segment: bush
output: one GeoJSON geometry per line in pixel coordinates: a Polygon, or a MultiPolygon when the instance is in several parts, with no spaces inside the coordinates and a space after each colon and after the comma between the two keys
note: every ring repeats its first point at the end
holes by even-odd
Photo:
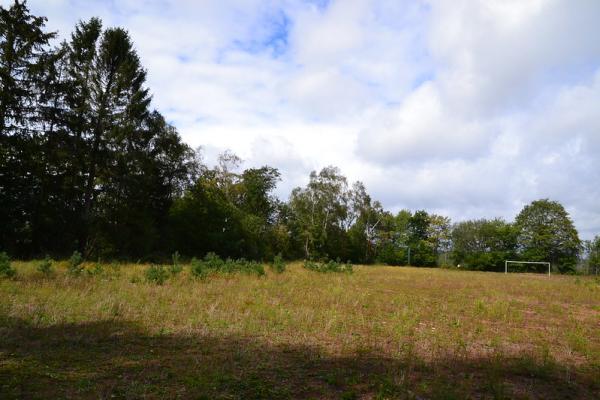
{"type": "Polygon", "coordinates": [[[284,273],[286,269],[286,265],[280,253],[274,257],[273,263],[271,264],[271,268],[274,272],[279,273],[284,273]]]}
{"type": "Polygon", "coordinates": [[[307,260],[305,260],[303,266],[306,269],[314,271],[319,271],[320,273],[321,268],[319,263],[313,261],[307,260]]]}
{"type": "Polygon", "coordinates": [[[352,264],[348,261],[347,263],[341,263],[339,260],[337,261],[330,260],[330,261],[323,263],[305,260],[304,264],[304,268],[317,272],[326,273],[332,272],[341,273],[353,273],[353,268],[352,264]]]}
{"type": "Polygon", "coordinates": [[[242,258],[237,260],[227,260],[226,264],[230,265],[231,272],[238,272],[260,276],[265,276],[265,271],[263,265],[257,262],[253,261],[249,261],[242,258]]]}
{"type": "Polygon", "coordinates": [[[4,252],[0,253],[0,277],[12,278],[16,275],[16,271],[11,265],[10,259],[8,255],[4,252]]]}
{"type": "Polygon", "coordinates": [[[182,272],[183,268],[181,264],[180,263],[180,256],[178,252],[176,251],[172,256],[172,265],[170,265],[169,270],[172,276],[174,276],[182,272]]]}
{"type": "Polygon", "coordinates": [[[210,253],[207,253],[203,261],[204,261],[206,268],[212,270],[219,271],[223,271],[227,269],[227,267],[225,261],[221,259],[218,255],[213,252],[208,252],[210,253]]]}
{"type": "Polygon", "coordinates": [[[228,274],[235,273],[243,273],[261,276],[266,275],[262,264],[256,262],[243,259],[234,260],[230,259],[224,260],[214,253],[211,252],[207,254],[203,260],[192,259],[191,266],[191,271],[193,275],[203,279],[212,273],[224,273],[228,274]]]}
{"type": "Polygon", "coordinates": [[[169,276],[169,274],[162,265],[151,265],[145,272],[145,276],[147,281],[155,284],[162,285],[165,283],[169,276]]]}
{"type": "Polygon", "coordinates": [[[68,269],[68,274],[72,276],[79,276],[83,273],[84,269],[83,264],[83,258],[80,252],[76,251],[75,250],[69,260],[68,269]]]}
{"type": "Polygon", "coordinates": [[[52,266],[52,264],[53,260],[48,256],[46,256],[44,260],[37,266],[37,270],[41,273],[47,277],[53,274],[54,270],[52,266]]]}
{"type": "Polygon", "coordinates": [[[192,258],[191,263],[191,274],[202,279],[206,278],[208,274],[208,268],[206,268],[205,263],[201,260],[195,259],[197,258],[192,258]]]}

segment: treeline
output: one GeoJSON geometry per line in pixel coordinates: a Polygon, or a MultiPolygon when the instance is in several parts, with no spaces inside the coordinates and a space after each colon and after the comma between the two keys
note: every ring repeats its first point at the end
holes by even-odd
{"type": "Polygon", "coordinates": [[[429,266],[459,264],[466,268],[501,270],[505,258],[550,261],[562,270],[572,269],[586,249],[591,263],[599,252],[600,239],[583,246],[567,213],[560,204],[545,199],[527,205],[512,224],[498,219],[461,222],[452,226],[449,218],[424,211],[391,213],[370,198],[362,182],[350,184],[335,166],[311,173],[307,186],[294,189],[286,203],[272,195],[281,173],[271,166],[241,170],[241,160],[230,152],[223,153],[215,167],[205,166],[199,154],[183,142],[177,132],[152,105],[144,69],[126,30],[119,28],[104,28],[97,18],[78,23],[70,37],[57,46],[50,44],[57,34],[45,30],[45,18],[31,15],[25,3],[16,1],[10,8],[0,7],[0,248],[17,257],[67,256],[77,249],[87,258],[119,258],[150,260],[165,258],[176,251],[189,258],[213,252],[223,257],[270,260],[279,254],[288,259],[337,259],[359,263],[429,266]]]}
{"type": "Polygon", "coordinates": [[[0,172],[1,246],[13,254],[29,256],[43,253],[68,254],[78,247],[88,255],[127,255],[136,257],[158,249],[167,239],[164,229],[173,202],[191,183],[197,174],[193,151],[182,142],[175,129],[167,123],[160,113],[150,108],[151,95],[145,86],[146,74],[127,32],[120,28],[103,29],[101,21],[95,18],[78,24],[69,40],[51,48],[49,43],[56,35],[44,30],[45,19],[31,15],[24,2],[16,2],[9,8],[0,8],[0,80],[2,87],[0,102],[0,172]]]}

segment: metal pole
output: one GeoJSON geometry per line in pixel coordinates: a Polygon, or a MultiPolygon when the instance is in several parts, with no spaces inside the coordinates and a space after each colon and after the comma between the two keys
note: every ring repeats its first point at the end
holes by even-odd
{"type": "Polygon", "coordinates": [[[508,261],[505,260],[505,274],[507,274],[507,265],[508,261]]]}
{"type": "Polygon", "coordinates": [[[408,247],[408,264],[410,267],[411,263],[411,249],[412,248],[408,247]]]}

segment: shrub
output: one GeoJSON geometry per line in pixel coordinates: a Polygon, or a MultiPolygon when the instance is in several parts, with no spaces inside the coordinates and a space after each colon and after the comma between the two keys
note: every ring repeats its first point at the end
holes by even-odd
{"type": "Polygon", "coordinates": [[[227,269],[225,265],[226,263],[219,256],[212,252],[208,252],[202,261],[195,258],[192,259],[191,264],[191,271],[194,276],[204,279],[212,272],[223,272],[227,269]]]}
{"type": "Polygon", "coordinates": [[[183,268],[181,264],[180,263],[180,256],[178,252],[176,251],[172,256],[172,265],[170,265],[169,270],[172,276],[174,276],[182,272],[183,268]]]}
{"type": "Polygon", "coordinates": [[[286,269],[286,265],[280,253],[274,257],[273,263],[271,264],[271,268],[274,272],[279,273],[284,273],[286,269]]]}
{"type": "Polygon", "coordinates": [[[305,260],[303,265],[305,269],[311,270],[314,271],[319,271],[320,273],[320,265],[316,262],[308,260],[305,260]]]}
{"type": "Polygon", "coordinates": [[[160,285],[163,285],[168,278],[169,274],[162,265],[151,265],[145,272],[145,276],[147,281],[160,285]]]}
{"type": "Polygon", "coordinates": [[[229,260],[226,264],[230,266],[228,272],[238,272],[260,276],[264,276],[265,272],[264,268],[262,264],[254,261],[249,261],[242,258],[237,260],[229,260]]]}
{"type": "Polygon", "coordinates": [[[348,261],[347,263],[341,263],[339,260],[337,261],[330,260],[330,261],[323,263],[305,260],[304,264],[304,268],[314,271],[324,273],[332,272],[343,273],[353,273],[353,268],[352,264],[348,261]]]}
{"type": "Polygon", "coordinates": [[[195,259],[197,258],[192,258],[191,263],[191,274],[202,279],[206,278],[209,272],[205,265],[205,263],[201,260],[195,259]]]}
{"type": "Polygon", "coordinates": [[[208,252],[210,253],[207,253],[203,261],[204,262],[207,269],[217,271],[222,271],[227,269],[227,267],[225,261],[221,259],[218,255],[213,252],[208,252]]]}
{"type": "Polygon", "coordinates": [[[53,260],[48,256],[46,256],[44,260],[37,266],[37,270],[44,275],[48,277],[49,276],[53,274],[54,270],[52,266],[52,264],[53,260]]]}
{"type": "Polygon", "coordinates": [[[10,259],[8,255],[4,252],[0,253],[0,277],[12,278],[16,275],[16,271],[11,265],[10,259]]]}
{"type": "Polygon", "coordinates": [[[68,271],[69,275],[74,276],[78,276],[82,274],[84,270],[83,263],[83,258],[80,252],[76,251],[75,250],[69,260],[68,269],[68,271]]]}
{"type": "Polygon", "coordinates": [[[224,273],[228,274],[242,272],[240,273],[253,274],[263,276],[265,273],[263,265],[259,263],[242,259],[235,260],[231,259],[224,260],[214,253],[211,252],[207,254],[203,260],[192,259],[191,266],[191,271],[193,275],[203,279],[212,273],[224,273]]]}

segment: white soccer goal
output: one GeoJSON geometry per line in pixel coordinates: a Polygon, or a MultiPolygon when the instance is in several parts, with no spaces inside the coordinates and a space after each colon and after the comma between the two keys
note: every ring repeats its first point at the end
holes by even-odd
{"type": "Polygon", "coordinates": [[[551,271],[551,263],[549,262],[543,262],[523,261],[517,261],[505,260],[505,274],[509,273],[508,272],[508,265],[509,263],[518,264],[530,264],[547,265],[548,267],[548,274],[550,277],[551,271]]]}

